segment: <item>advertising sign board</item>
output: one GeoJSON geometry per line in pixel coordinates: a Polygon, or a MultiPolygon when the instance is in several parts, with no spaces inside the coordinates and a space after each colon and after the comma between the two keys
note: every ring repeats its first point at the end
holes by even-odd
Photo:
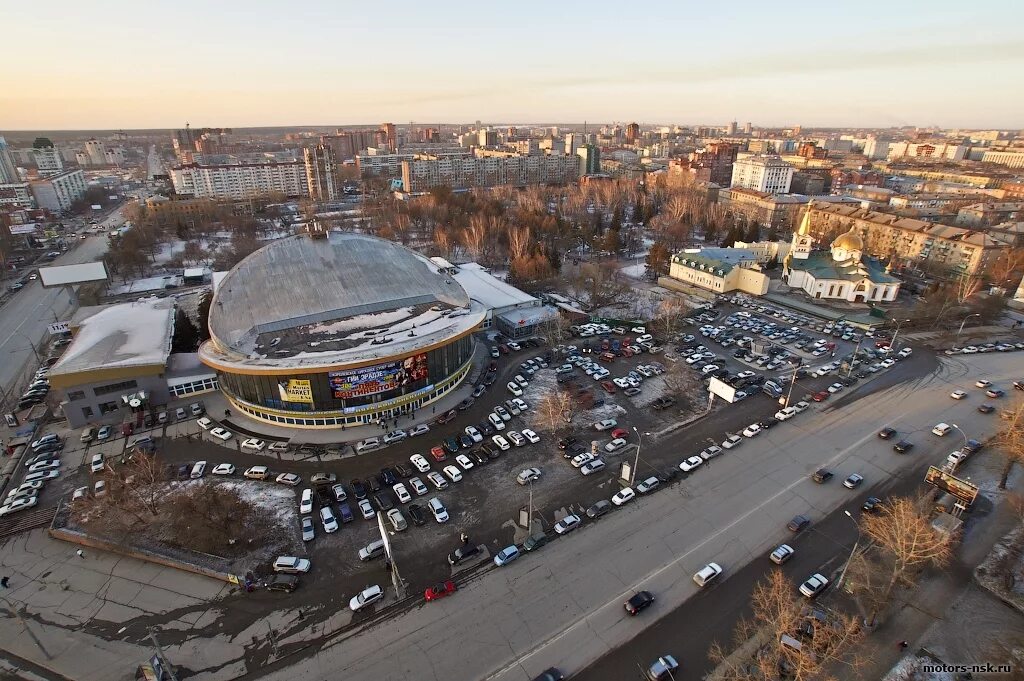
{"type": "Polygon", "coordinates": [[[428,374],[426,354],[417,354],[403,360],[374,365],[344,371],[328,372],[328,378],[334,399],[347,399],[358,396],[370,395],[388,391],[413,384],[418,381],[426,379],[428,374]]]}
{"type": "Polygon", "coordinates": [[[57,322],[49,324],[48,327],[49,335],[56,335],[66,333],[70,331],[70,323],[65,321],[66,322],[57,322]]]}
{"type": "Polygon", "coordinates": [[[309,380],[291,379],[286,382],[279,382],[278,385],[280,399],[285,402],[296,402],[309,404],[313,404],[311,383],[309,380]]]}
{"type": "Polygon", "coordinates": [[[732,386],[724,382],[717,378],[713,377],[710,380],[708,388],[709,392],[720,397],[730,403],[734,403],[736,389],[732,386]]]}
{"type": "Polygon", "coordinates": [[[925,481],[937,488],[963,501],[969,505],[973,503],[977,496],[979,491],[979,487],[967,481],[956,477],[934,466],[930,466],[926,474],[925,481]]]}

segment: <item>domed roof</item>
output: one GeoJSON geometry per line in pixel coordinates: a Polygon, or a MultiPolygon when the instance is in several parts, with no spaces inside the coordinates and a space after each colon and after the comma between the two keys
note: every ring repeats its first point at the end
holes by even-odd
{"type": "Polygon", "coordinates": [[[209,318],[210,333],[221,346],[245,355],[257,351],[282,355],[308,345],[308,329],[335,323],[336,332],[385,327],[432,307],[441,310],[469,309],[471,302],[467,293],[453,278],[440,271],[428,258],[399,244],[363,234],[329,232],[326,239],[300,235],[277,240],[250,255],[230,270],[217,287],[209,318]]]}
{"type": "Polygon", "coordinates": [[[840,235],[831,244],[831,248],[841,248],[850,251],[863,251],[863,240],[856,232],[855,226],[848,232],[840,235]]]}

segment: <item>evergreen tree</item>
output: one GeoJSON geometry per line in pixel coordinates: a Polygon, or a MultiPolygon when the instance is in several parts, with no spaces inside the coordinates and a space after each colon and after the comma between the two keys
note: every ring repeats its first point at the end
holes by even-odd
{"type": "Polygon", "coordinates": [[[209,330],[209,314],[213,299],[212,293],[206,293],[200,301],[197,308],[198,326],[197,331],[200,339],[204,341],[210,339],[209,330]]]}
{"type": "Polygon", "coordinates": [[[174,332],[172,340],[172,352],[191,353],[196,351],[198,347],[200,339],[199,331],[182,308],[178,308],[175,313],[174,328],[174,332]]]}

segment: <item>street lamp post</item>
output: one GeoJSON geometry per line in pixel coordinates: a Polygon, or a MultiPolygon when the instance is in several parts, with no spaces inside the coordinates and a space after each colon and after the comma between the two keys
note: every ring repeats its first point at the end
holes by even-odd
{"type": "Polygon", "coordinates": [[[897,327],[889,346],[894,353],[897,349],[896,340],[901,327],[903,323],[911,321],[909,319],[900,320],[897,324],[897,327]]]}
{"type": "Polygon", "coordinates": [[[631,470],[630,481],[630,487],[633,486],[638,465],[642,440],[640,433],[634,425],[632,428],[636,434],[638,439],[637,450],[634,464],[631,470]]]}
{"type": "Polygon", "coordinates": [[[960,433],[964,440],[964,447],[966,447],[968,443],[968,439],[965,433],[958,425],[954,423],[955,424],[951,424],[953,428],[957,430],[960,433]]]}
{"type": "Polygon", "coordinates": [[[956,344],[959,348],[959,340],[967,320],[973,317],[979,317],[982,315],[979,313],[973,313],[966,316],[962,322],[957,333],[956,338],[956,344]]]}
{"type": "Polygon", "coordinates": [[[855,543],[839,577],[836,586],[837,590],[841,588],[845,578],[847,571],[858,548],[861,537],[859,526],[853,518],[852,514],[848,510],[844,510],[844,514],[854,523],[858,533],[855,543]]]}

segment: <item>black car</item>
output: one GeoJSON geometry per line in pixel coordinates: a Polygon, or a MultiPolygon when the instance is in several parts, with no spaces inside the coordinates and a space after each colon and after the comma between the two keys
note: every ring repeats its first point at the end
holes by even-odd
{"type": "Polygon", "coordinates": [[[625,609],[629,614],[634,616],[654,603],[655,597],[648,591],[639,591],[628,600],[624,605],[625,609]]]}
{"type": "Polygon", "coordinates": [[[1024,381],[1013,381],[1013,386],[1015,389],[1024,391],[1024,381]]]}
{"type": "Polygon", "coordinates": [[[443,448],[450,454],[454,454],[458,452],[460,448],[459,441],[456,437],[452,436],[444,439],[442,443],[443,448]]]}
{"type": "Polygon", "coordinates": [[[460,446],[461,444],[462,449],[472,449],[475,443],[473,439],[470,435],[466,434],[462,434],[459,438],[460,446]]]}
{"type": "Polygon", "coordinates": [[[812,475],[812,479],[817,483],[821,484],[827,481],[833,477],[833,473],[827,469],[819,469],[812,475]]]}
{"type": "Polygon", "coordinates": [[[324,486],[316,486],[316,495],[319,503],[322,508],[330,508],[331,504],[334,499],[333,491],[330,487],[324,486]]]}
{"type": "Polygon", "coordinates": [[[877,512],[882,502],[879,498],[875,497],[868,497],[862,506],[862,510],[866,512],[877,512]]]}
{"type": "Polygon", "coordinates": [[[972,454],[976,453],[984,447],[983,443],[975,439],[969,439],[965,444],[962,449],[966,452],[972,454]]]}
{"type": "Polygon", "coordinates": [[[606,500],[602,500],[597,502],[586,510],[586,515],[590,518],[595,519],[605,514],[611,510],[612,506],[610,502],[606,500]]]}
{"type": "Polygon", "coordinates": [[[421,506],[415,503],[409,505],[407,508],[408,513],[413,523],[417,526],[421,526],[425,524],[425,514],[421,506]]]}
{"type": "Polygon", "coordinates": [[[992,405],[988,404],[982,404],[977,407],[978,411],[985,414],[994,413],[995,409],[992,405]]]}
{"type": "Polygon", "coordinates": [[[300,584],[298,576],[291,574],[279,574],[271,575],[263,584],[264,588],[269,591],[277,591],[289,593],[293,592],[300,584]]]}
{"type": "Polygon", "coordinates": [[[467,545],[459,548],[452,552],[448,556],[448,563],[454,566],[476,556],[480,553],[480,548],[476,545],[467,545]]]}
{"type": "Polygon", "coordinates": [[[405,478],[410,478],[413,474],[412,470],[406,465],[402,463],[396,463],[393,467],[396,472],[400,477],[405,478]]]}
{"type": "Polygon", "coordinates": [[[878,432],[878,436],[880,439],[887,440],[891,438],[898,433],[896,430],[890,427],[886,427],[878,432]]]}
{"type": "Polygon", "coordinates": [[[367,495],[367,489],[361,480],[355,478],[350,481],[354,496],[358,500],[366,499],[367,495]]]}
{"type": "Polygon", "coordinates": [[[144,422],[143,420],[144,427],[152,427],[155,423],[155,415],[151,413],[147,413],[144,417],[144,422]]]}
{"type": "Polygon", "coordinates": [[[575,443],[570,445],[567,449],[563,451],[563,457],[567,459],[571,459],[579,454],[583,453],[587,449],[579,443],[575,443]]]}
{"type": "Polygon", "coordinates": [[[476,426],[478,430],[486,436],[492,436],[497,432],[493,425],[488,421],[484,421],[486,422],[482,422],[476,426]]]}
{"type": "Polygon", "coordinates": [[[493,447],[486,443],[480,446],[479,452],[484,455],[489,459],[497,459],[500,455],[500,451],[497,447],[493,447]]]}
{"type": "Polygon", "coordinates": [[[473,398],[478,398],[483,395],[486,390],[486,385],[480,384],[475,387],[472,393],[473,398]]]}
{"type": "Polygon", "coordinates": [[[370,492],[374,493],[379,491],[382,488],[377,478],[373,476],[371,476],[366,479],[366,484],[368,485],[370,492]]]}
{"type": "Polygon", "coordinates": [[[177,478],[180,480],[185,480],[190,478],[190,475],[193,464],[189,463],[185,463],[187,464],[180,465],[177,470],[177,478]]]}
{"type": "Polygon", "coordinates": [[[558,448],[564,450],[573,444],[578,442],[577,438],[573,436],[562,437],[558,442],[558,448]]]}
{"type": "Polygon", "coordinates": [[[380,480],[383,485],[388,486],[392,486],[398,482],[398,478],[394,470],[389,467],[383,467],[380,472],[380,480]]]}
{"type": "Polygon", "coordinates": [[[394,504],[389,494],[385,491],[381,491],[373,495],[373,501],[381,511],[386,512],[394,508],[394,504]]]}
{"type": "Polygon", "coordinates": [[[1001,397],[1005,395],[1005,390],[995,388],[991,388],[986,391],[986,395],[991,398],[997,398],[1001,397]]]}
{"type": "Polygon", "coordinates": [[[483,381],[484,386],[490,386],[495,382],[496,378],[496,374],[492,372],[488,372],[483,381]]]}
{"type": "Polygon", "coordinates": [[[806,528],[811,522],[809,518],[803,515],[796,515],[787,525],[787,529],[793,532],[799,532],[806,528]]]}
{"type": "Polygon", "coordinates": [[[901,440],[893,446],[894,450],[899,453],[905,453],[912,449],[914,445],[910,442],[906,440],[901,440]]]}
{"type": "Polygon", "coordinates": [[[469,454],[470,458],[478,465],[482,465],[486,464],[489,460],[485,454],[479,449],[473,451],[469,454]]]}

